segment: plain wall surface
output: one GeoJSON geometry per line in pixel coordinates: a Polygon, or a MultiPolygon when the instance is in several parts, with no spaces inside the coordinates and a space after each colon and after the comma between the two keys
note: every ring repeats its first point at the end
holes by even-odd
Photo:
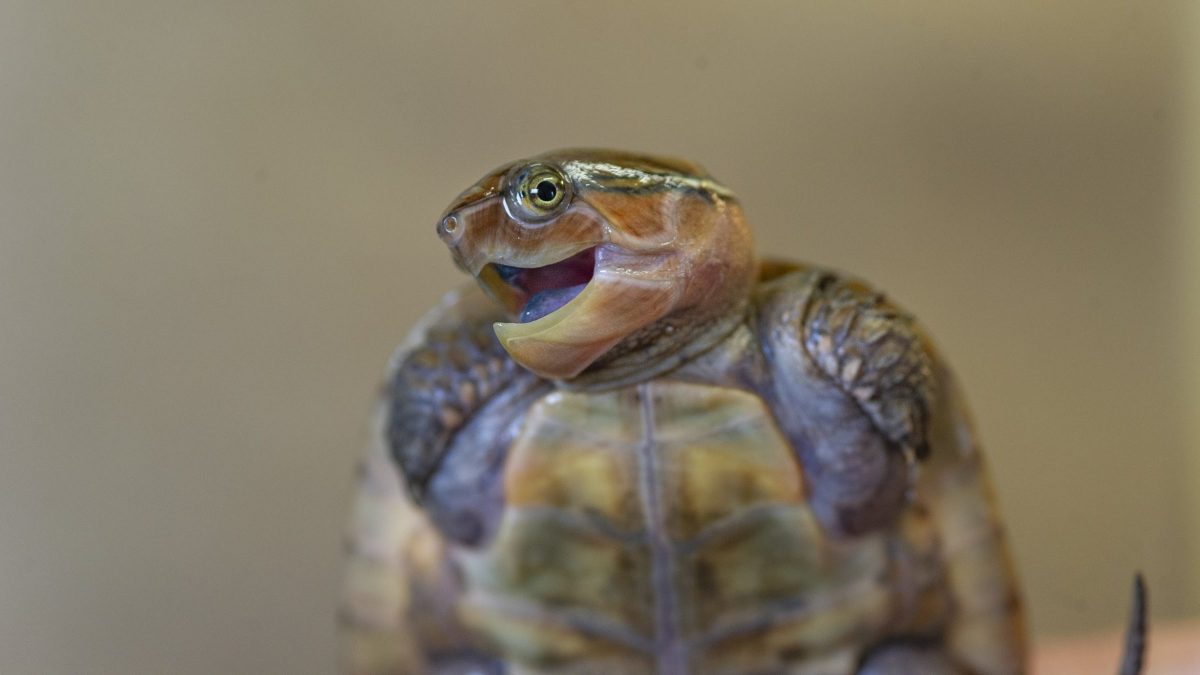
{"type": "Polygon", "coordinates": [[[974,408],[1039,636],[1113,627],[1123,620],[1132,570],[1148,572],[1157,620],[1200,614],[1200,430],[1195,421],[1200,405],[1200,236],[1184,205],[1200,172],[1187,164],[1200,114],[1186,107],[1186,58],[1200,46],[1185,3],[1070,0],[1052,3],[592,3],[20,2],[0,3],[0,673],[329,673],[335,660],[334,609],[351,478],[382,367],[417,317],[462,278],[433,233],[435,218],[454,196],[495,164],[559,146],[610,146],[683,156],[701,162],[741,196],[762,250],[846,269],[878,284],[921,318],[958,372],[974,408]]]}

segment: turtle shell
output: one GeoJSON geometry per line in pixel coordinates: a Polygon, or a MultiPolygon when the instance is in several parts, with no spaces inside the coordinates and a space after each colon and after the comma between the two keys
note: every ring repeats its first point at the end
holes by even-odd
{"type": "Polygon", "coordinates": [[[604,393],[552,393],[534,405],[512,450],[503,476],[508,503],[492,545],[460,558],[469,589],[461,600],[464,620],[507,653],[531,664],[590,662],[610,673],[681,672],[686,665],[708,672],[756,672],[780,666],[778,654],[795,655],[843,644],[826,658],[854,661],[856,637],[876,634],[888,617],[890,604],[888,542],[880,536],[842,545],[825,537],[805,498],[804,477],[793,452],[758,395],[734,388],[664,380],[604,393]]]}
{"type": "Polygon", "coordinates": [[[879,329],[878,312],[847,315],[842,300],[848,291],[824,272],[790,265],[769,267],[745,321],[712,351],[678,369],[633,385],[577,391],[487,365],[498,353],[457,327],[492,321],[474,291],[451,296],[397,358],[377,442],[369,452],[350,540],[351,564],[346,604],[352,671],[360,673],[487,672],[540,673],[866,673],[872,652],[899,642],[939,645],[964,672],[1020,673],[1023,660],[1020,612],[987,481],[955,384],[935,356],[914,366],[939,392],[919,416],[879,392],[913,384],[893,334],[879,329]],[[429,418],[429,428],[388,435],[388,421],[429,418]],[[837,454],[847,443],[867,449],[859,454],[837,454]],[[925,461],[914,460],[918,431],[925,461]]]}

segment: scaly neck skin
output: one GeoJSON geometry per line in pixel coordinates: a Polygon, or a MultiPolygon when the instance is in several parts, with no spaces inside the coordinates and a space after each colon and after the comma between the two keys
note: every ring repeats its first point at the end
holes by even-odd
{"type": "Polygon", "coordinates": [[[743,322],[748,301],[744,299],[727,309],[718,318],[698,324],[687,312],[667,317],[630,336],[581,374],[568,380],[555,380],[555,386],[571,391],[602,391],[638,384],[664,375],[682,366],[717,346],[743,322]],[[703,328],[690,328],[699,325],[703,328]]]}

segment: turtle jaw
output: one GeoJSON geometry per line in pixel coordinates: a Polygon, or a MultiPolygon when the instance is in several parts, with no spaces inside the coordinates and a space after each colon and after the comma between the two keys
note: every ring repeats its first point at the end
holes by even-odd
{"type": "Polygon", "coordinates": [[[485,288],[519,320],[494,324],[494,330],[503,348],[520,364],[539,375],[553,379],[568,379],[577,375],[598,358],[630,334],[667,314],[676,300],[676,284],[673,279],[660,277],[651,270],[633,268],[629,257],[602,245],[589,247],[549,265],[538,267],[519,267],[492,262],[484,266],[477,277],[485,288]]]}
{"type": "Polygon", "coordinates": [[[563,307],[580,294],[594,276],[596,247],[592,246],[547,265],[532,267],[510,265],[494,262],[486,264],[478,276],[485,289],[522,323],[528,323],[544,317],[563,307]]]}

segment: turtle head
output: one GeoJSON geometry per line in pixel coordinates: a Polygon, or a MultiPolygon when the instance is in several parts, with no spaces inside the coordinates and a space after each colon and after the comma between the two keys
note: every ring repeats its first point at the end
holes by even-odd
{"type": "Polygon", "coordinates": [[[739,321],[756,270],[751,237],[735,198],[696,164],[611,151],[564,150],[505,165],[484,177],[455,200],[436,226],[459,267],[476,277],[486,291],[507,309],[511,321],[494,324],[499,342],[518,363],[544,377],[567,381],[580,375],[602,381],[631,380],[636,373],[659,372],[713,344],[739,321]]]}

